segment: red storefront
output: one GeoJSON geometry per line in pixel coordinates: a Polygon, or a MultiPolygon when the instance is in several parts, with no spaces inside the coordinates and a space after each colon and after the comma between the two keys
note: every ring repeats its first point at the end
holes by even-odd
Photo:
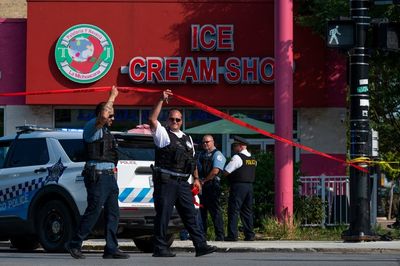
{"type": "MultiPolygon", "coordinates": [[[[273,124],[274,94],[273,72],[274,68],[274,0],[228,1],[173,1],[161,0],[77,1],[28,0],[26,87],[26,92],[110,86],[116,84],[120,86],[159,89],[171,88],[176,93],[232,114],[240,112],[273,124]],[[67,66],[64,71],[56,60],[56,54],[71,52],[61,46],[63,41],[87,30],[91,31],[92,26],[108,36],[102,49],[107,53],[101,78],[96,81],[89,80],[95,73],[83,76],[72,66],[67,66]],[[68,70],[76,79],[67,77],[68,70]],[[80,78],[87,80],[82,82],[75,82],[80,78]]],[[[326,48],[323,40],[308,29],[294,24],[294,79],[295,139],[303,144],[344,159],[345,149],[345,130],[342,126],[345,112],[345,59],[326,48]]],[[[108,96],[105,92],[90,93],[53,94],[26,96],[26,104],[52,106],[55,127],[70,119],[72,124],[84,116],[79,110],[89,109],[108,96]]],[[[115,104],[128,111],[120,115],[134,120],[133,125],[145,122],[149,110],[160,95],[152,93],[122,93],[115,104]]],[[[342,175],[345,171],[344,165],[298,150],[298,158],[302,163],[302,169],[305,175],[342,175]],[[321,161],[320,165],[315,166],[315,160],[321,161]]],[[[185,129],[216,119],[174,99],[169,105],[184,108],[185,129]]],[[[254,143],[263,143],[262,150],[273,144],[273,140],[266,140],[259,136],[254,138],[254,143]]],[[[98,48],[88,45],[91,50],[98,48]]],[[[79,39],[79,43],[87,40],[79,39]]]]}

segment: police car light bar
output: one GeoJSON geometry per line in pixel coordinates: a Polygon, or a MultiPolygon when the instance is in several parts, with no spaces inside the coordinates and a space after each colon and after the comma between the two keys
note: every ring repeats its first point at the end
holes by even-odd
{"type": "Polygon", "coordinates": [[[55,130],[60,130],[66,132],[83,132],[83,129],[71,128],[59,128],[55,130]]]}
{"type": "Polygon", "coordinates": [[[28,124],[27,124],[23,126],[17,126],[16,129],[19,132],[37,131],[49,131],[54,130],[54,129],[46,127],[40,127],[36,125],[28,124]]]}

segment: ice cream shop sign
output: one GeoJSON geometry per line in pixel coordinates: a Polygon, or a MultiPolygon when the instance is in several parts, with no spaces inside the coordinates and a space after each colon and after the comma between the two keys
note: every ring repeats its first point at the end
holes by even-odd
{"type": "Polygon", "coordinates": [[[114,59],[114,50],[112,42],[106,33],[96,26],[87,24],[79,24],[67,29],[60,37],[57,42],[55,49],[55,55],[56,63],[62,74],[72,81],[80,83],[90,83],[98,80],[104,76],[110,69],[114,59]]]}
{"type": "MultiPolygon", "coordinates": [[[[218,84],[222,77],[227,83],[234,84],[252,84],[269,83],[273,82],[274,76],[274,59],[269,57],[227,57],[224,62],[220,62],[219,57],[205,57],[201,56],[193,57],[148,57],[136,56],[130,60],[129,68],[121,67],[121,72],[125,73],[129,72],[129,76],[134,83],[188,83],[188,82],[200,84],[218,84]]],[[[214,52],[213,55],[220,51],[227,52],[234,52],[234,26],[230,24],[225,24],[213,25],[209,24],[201,25],[195,24],[191,26],[191,50],[193,53],[200,52],[214,52]]]]}

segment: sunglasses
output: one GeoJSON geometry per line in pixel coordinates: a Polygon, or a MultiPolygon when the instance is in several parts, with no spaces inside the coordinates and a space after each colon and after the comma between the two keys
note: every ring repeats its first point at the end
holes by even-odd
{"type": "Polygon", "coordinates": [[[114,114],[111,114],[111,116],[110,114],[108,118],[110,119],[114,118],[114,114]]]}
{"type": "Polygon", "coordinates": [[[201,143],[206,144],[212,141],[204,141],[201,143]]]}
{"type": "Polygon", "coordinates": [[[182,121],[183,120],[179,118],[175,118],[171,117],[169,119],[170,122],[174,122],[178,123],[182,121]]]}

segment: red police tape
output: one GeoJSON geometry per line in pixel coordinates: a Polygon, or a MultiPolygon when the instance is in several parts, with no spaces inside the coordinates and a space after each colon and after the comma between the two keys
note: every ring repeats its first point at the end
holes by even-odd
{"type": "MultiPolygon", "coordinates": [[[[225,113],[204,104],[176,94],[174,94],[174,97],[182,101],[214,115],[223,119],[225,119],[239,125],[279,141],[301,149],[321,156],[350,166],[364,172],[368,172],[368,170],[355,164],[316,150],[298,143],[271,133],[267,131],[260,129],[237,118],[231,116],[225,113]]],[[[27,92],[0,93],[0,97],[35,95],[53,94],[74,93],[101,92],[103,92],[111,90],[111,87],[97,87],[95,88],[69,89],[45,91],[27,92]]],[[[155,89],[151,89],[131,87],[118,87],[120,92],[134,92],[155,93],[159,93],[163,90],[155,89]]]]}

